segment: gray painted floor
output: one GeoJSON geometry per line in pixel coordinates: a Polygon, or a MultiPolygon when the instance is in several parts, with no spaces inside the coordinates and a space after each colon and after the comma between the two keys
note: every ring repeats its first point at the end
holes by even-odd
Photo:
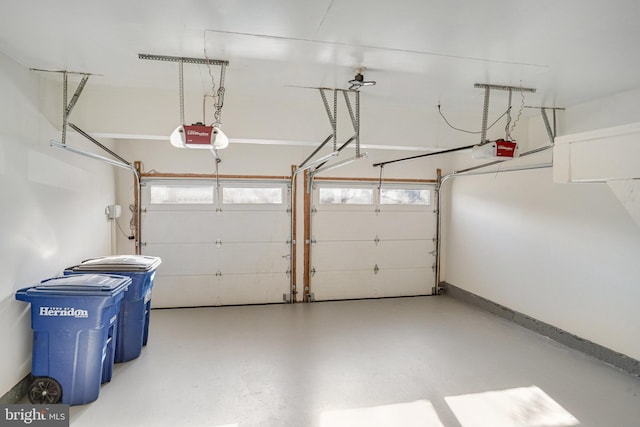
{"type": "Polygon", "coordinates": [[[149,343],[138,360],[116,365],[111,383],[103,385],[99,399],[91,404],[71,408],[71,426],[92,426],[373,426],[556,426],[575,425],[600,427],[640,425],[640,380],[509,322],[447,297],[428,297],[286,305],[160,310],[152,311],[149,343]]]}

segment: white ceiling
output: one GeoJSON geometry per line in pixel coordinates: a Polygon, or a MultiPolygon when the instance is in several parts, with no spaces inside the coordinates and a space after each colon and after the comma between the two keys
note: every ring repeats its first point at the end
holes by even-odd
{"type": "MultiPolygon", "coordinates": [[[[482,1],[460,0],[193,0],[183,1],[153,0],[3,0],[0,6],[0,50],[25,66],[102,74],[91,82],[107,86],[177,88],[177,64],[139,60],[139,53],[203,58],[206,46],[208,57],[230,61],[226,80],[227,96],[284,96],[298,89],[291,86],[322,86],[346,88],[355,67],[367,66],[366,78],[378,81],[376,86],[362,90],[384,102],[414,105],[442,105],[449,111],[481,107],[482,90],[472,87],[476,82],[537,88],[537,94],[528,96],[527,104],[566,107],[619,92],[640,87],[640,57],[636,46],[640,38],[640,3],[636,0],[486,0],[482,1]]],[[[186,86],[205,87],[208,83],[207,68],[185,65],[186,86]]]]}

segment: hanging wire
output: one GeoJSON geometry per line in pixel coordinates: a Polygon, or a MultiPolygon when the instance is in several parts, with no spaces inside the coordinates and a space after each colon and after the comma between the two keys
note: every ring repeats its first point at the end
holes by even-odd
{"type": "Polygon", "coordinates": [[[383,175],[383,171],[384,165],[380,165],[379,183],[378,184],[378,191],[380,191],[382,186],[383,175]]]}
{"type": "MultiPolygon", "coordinates": [[[[470,131],[458,128],[452,125],[447,119],[444,115],[441,110],[441,106],[439,104],[438,106],[438,110],[440,115],[444,120],[447,125],[453,129],[462,132],[472,134],[480,134],[483,132],[479,131],[470,131]]],[[[498,121],[508,113],[509,109],[507,109],[504,113],[497,118],[491,125],[487,127],[487,130],[492,128],[498,121]]]]}
{"type": "Polygon", "coordinates": [[[214,106],[215,108],[214,119],[215,117],[215,122],[220,123],[221,119],[221,112],[223,107],[225,90],[224,85],[226,65],[225,64],[221,64],[220,76],[219,85],[217,93],[217,100],[214,106]]]}
{"type": "Polygon", "coordinates": [[[219,172],[219,163],[222,161],[217,157],[216,156],[214,160],[215,162],[215,168],[216,184],[216,188],[219,194],[220,189],[219,172]]]}
{"type": "Polygon", "coordinates": [[[210,58],[208,57],[207,48],[207,41],[206,39],[207,33],[206,29],[203,34],[203,52],[206,62],[208,73],[210,77],[211,83],[211,95],[205,94],[203,101],[203,123],[206,123],[205,118],[205,101],[207,97],[212,97],[215,106],[217,104],[216,87],[215,80],[210,62],[210,58]]]}
{"type": "Polygon", "coordinates": [[[523,111],[525,104],[525,100],[524,93],[522,85],[522,81],[520,85],[521,104],[519,110],[515,119],[511,127],[510,132],[513,132],[520,117],[523,111]]]}
{"type": "Polygon", "coordinates": [[[117,220],[118,219],[114,219],[115,223],[116,223],[117,227],[122,235],[126,238],[129,239],[131,238],[131,236],[126,234],[117,220]]]}
{"type": "Polygon", "coordinates": [[[129,208],[130,212],[132,215],[131,219],[129,223],[129,226],[132,233],[132,235],[135,231],[136,226],[135,221],[136,212],[135,211],[135,205],[131,204],[130,203],[129,208]]]}
{"type": "Polygon", "coordinates": [[[507,121],[505,127],[505,138],[507,141],[511,141],[510,129],[509,127],[511,122],[511,118],[512,98],[512,89],[508,89],[508,102],[507,117],[507,121]]]}

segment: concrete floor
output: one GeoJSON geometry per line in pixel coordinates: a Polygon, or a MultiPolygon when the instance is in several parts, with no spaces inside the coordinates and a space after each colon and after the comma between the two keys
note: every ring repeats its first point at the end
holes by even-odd
{"type": "Polygon", "coordinates": [[[71,426],[92,426],[368,426],[555,426],[640,426],[640,380],[509,322],[445,296],[288,305],[152,310],[149,344],[137,360],[116,365],[111,383],[103,385],[98,401],[71,409],[71,426]]]}

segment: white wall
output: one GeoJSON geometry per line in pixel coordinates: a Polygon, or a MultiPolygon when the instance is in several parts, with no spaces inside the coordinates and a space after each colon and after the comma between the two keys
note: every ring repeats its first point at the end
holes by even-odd
{"type": "MultiPolygon", "coordinates": [[[[0,191],[1,197],[0,224],[0,333],[3,342],[0,354],[0,396],[8,391],[31,370],[31,334],[29,305],[14,299],[16,290],[61,273],[64,268],[91,256],[108,254],[110,250],[110,226],[104,214],[104,207],[115,200],[114,178],[112,167],[106,167],[93,160],[82,158],[49,147],[49,139],[60,139],[60,134],[44,116],[41,107],[48,100],[42,97],[44,91],[42,77],[0,54],[0,152],[0,191]]],[[[90,148],[72,136],[68,142],[74,146],[90,148]]]]}
{"type": "MultiPolygon", "coordinates": [[[[640,300],[640,230],[606,184],[553,184],[551,169],[452,178],[446,189],[445,266],[442,279],[456,286],[634,358],[640,360],[640,312],[638,304],[640,300]]],[[[620,117],[628,117],[627,110],[636,111],[637,91],[567,109],[563,119],[562,131],[576,132],[621,124],[620,117]]],[[[533,163],[550,160],[550,154],[539,154],[525,161],[533,163]]],[[[536,131],[539,146],[547,144],[545,134],[536,131]]]]}

